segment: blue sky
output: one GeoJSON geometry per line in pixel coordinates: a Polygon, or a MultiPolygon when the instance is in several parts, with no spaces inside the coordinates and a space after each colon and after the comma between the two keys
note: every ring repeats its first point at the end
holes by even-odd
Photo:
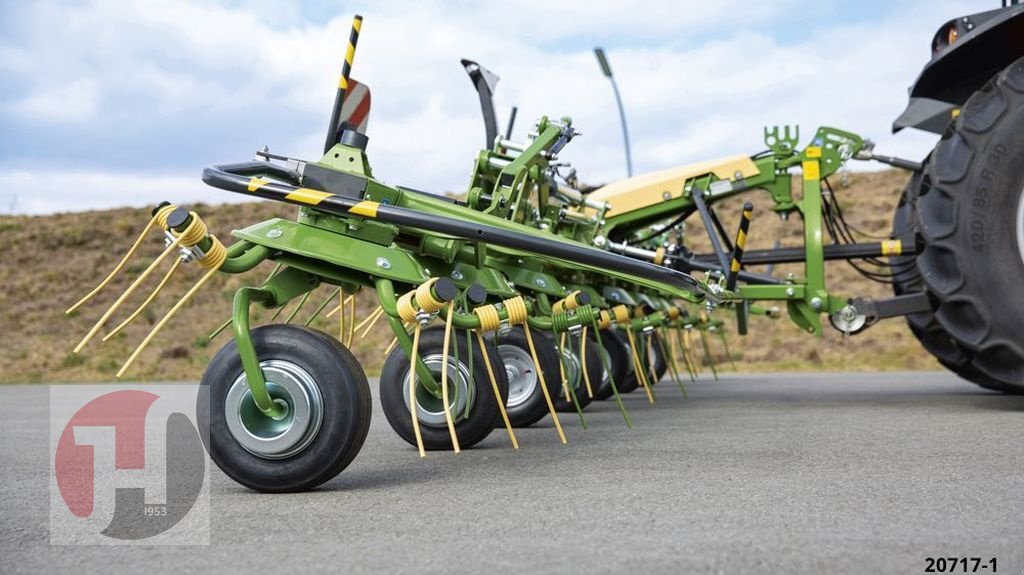
{"type": "Polygon", "coordinates": [[[796,0],[626,3],[601,0],[554,2],[539,0],[482,4],[465,1],[309,2],[294,6],[274,1],[154,0],[146,3],[41,1],[0,3],[0,212],[39,213],[155,203],[159,200],[221,202],[239,199],[201,185],[198,174],[206,164],[247,159],[263,144],[280,153],[315,159],[325,126],[352,13],[366,17],[353,75],[371,86],[374,104],[369,127],[371,162],[378,177],[389,182],[440,191],[463,189],[483,134],[475,95],[457,60],[475,58],[502,77],[497,93],[498,115],[505,118],[512,104],[519,106],[518,139],[539,115],[571,115],[583,134],[561,155],[576,164],[584,181],[606,181],[624,176],[620,133],[611,92],[590,51],[597,44],[607,49],[626,101],[637,171],[649,171],[723,155],[759,152],[763,124],[799,123],[807,136],[822,122],[873,138],[883,153],[919,158],[929,150],[935,138],[918,132],[890,136],[888,126],[906,103],[906,90],[928,57],[930,39],[939,25],[955,16],[996,7],[998,2],[924,1],[805,3],[796,0]]]}

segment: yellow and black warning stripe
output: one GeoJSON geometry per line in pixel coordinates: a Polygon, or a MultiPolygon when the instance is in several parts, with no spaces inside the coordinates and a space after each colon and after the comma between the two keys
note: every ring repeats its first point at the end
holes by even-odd
{"type": "Polygon", "coordinates": [[[355,51],[362,23],[362,16],[356,15],[353,20],[351,31],[344,62],[343,62],[341,75],[338,86],[340,90],[347,90],[351,71],[353,64],[355,51]]]}
{"type": "Polygon", "coordinates": [[[744,204],[741,216],[739,228],[735,243],[729,272],[726,285],[727,289],[734,290],[739,273],[742,267],[742,260],[750,224],[752,218],[753,206],[750,202],[744,204]]]}

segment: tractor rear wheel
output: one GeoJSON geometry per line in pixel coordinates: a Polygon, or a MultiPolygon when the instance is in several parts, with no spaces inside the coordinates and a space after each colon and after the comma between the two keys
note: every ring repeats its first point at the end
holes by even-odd
{"type": "Polygon", "coordinates": [[[936,148],[926,176],[930,185],[923,188],[917,203],[917,219],[924,247],[916,262],[926,289],[937,303],[935,318],[967,357],[966,366],[1001,383],[1004,391],[1024,393],[1024,343],[1019,334],[1024,319],[1024,204],[1024,112],[1024,59],[1017,60],[969,98],[956,121],[947,129],[936,148]]]}
{"type": "MultiPolygon", "coordinates": [[[[981,387],[996,391],[1008,391],[1005,385],[997,380],[982,373],[970,365],[970,359],[956,342],[936,319],[934,310],[905,315],[908,326],[923,348],[935,357],[939,363],[959,376],[981,387]]],[[[913,174],[901,196],[893,220],[892,237],[899,238],[917,234],[918,228],[915,206],[921,192],[930,185],[925,168],[913,174]]],[[[915,263],[916,257],[912,255],[891,256],[890,261],[894,273],[893,282],[894,292],[896,296],[925,291],[921,275],[915,263]]],[[[930,157],[923,162],[927,168],[930,157]]]]}

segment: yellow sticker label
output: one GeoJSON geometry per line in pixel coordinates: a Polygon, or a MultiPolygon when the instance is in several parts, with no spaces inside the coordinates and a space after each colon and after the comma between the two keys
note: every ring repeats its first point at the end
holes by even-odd
{"type": "Polygon", "coordinates": [[[959,116],[961,112],[960,108],[954,108],[951,112],[951,117],[955,119],[959,116]]]}
{"type": "Polygon", "coordinates": [[[902,241],[897,239],[898,240],[889,240],[881,242],[881,252],[883,256],[896,255],[900,255],[902,251],[902,241]]]}
{"type": "Polygon", "coordinates": [[[368,201],[361,201],[348,210],[350,213],[371,218],[376,218],[378,208],[380,204],[378,202],[368,201]]]}
{"type": "Polygon", "coordinates": [[[285,196],[287,200],[294,201],[311,205],[317,205],[322,202],[325,198],[332,196],[332,194],[326,192],[304,188],[299,188],[285,196]]]}
{"type": "Polygon", "coordinates": [[[265,179],[260,177],[252,177],[249,182],[247,188],[249,192],[254,192],[269,182],[265,179]]]}
{"type": "Polygon", "coordinates": [[[806,181],[820,181],[820,169],[818,161],[805,161],[802,163],[803,173],[803,179],[806,181]]]}
{"type": "Polygon", "coordinates": [[[815,146],[811,146],[806,149],[806,156],[809,158],[820,158],[822,154],[821,147],[815,146]]]}

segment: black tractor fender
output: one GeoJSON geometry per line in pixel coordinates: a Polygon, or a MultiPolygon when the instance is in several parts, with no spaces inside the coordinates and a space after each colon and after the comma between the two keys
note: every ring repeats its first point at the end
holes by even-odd
{"type": "Polygon", "coordinates": [[[893,133],[911,127],[938,134],[942,132],[968,98],[988,80],[1024,54],[1024,5],[1016,5],[956,18],[941,25],[931,43],[932,56],[910,89],[910,100],[906,109],[893,123],[893,133]]]}

